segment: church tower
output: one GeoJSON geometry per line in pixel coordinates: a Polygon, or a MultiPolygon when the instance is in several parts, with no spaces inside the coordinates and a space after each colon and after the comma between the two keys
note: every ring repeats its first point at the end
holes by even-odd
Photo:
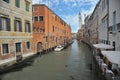
{"type": "Polygon", "coordinates": [[[81,28],[82,24],[82,16],[80,12],[79,14],[79,30],[81,28]]]}

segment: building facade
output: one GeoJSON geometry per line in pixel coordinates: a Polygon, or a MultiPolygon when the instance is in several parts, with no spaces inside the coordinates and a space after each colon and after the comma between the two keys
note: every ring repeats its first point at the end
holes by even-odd
{"type": "Polygon", "coordinates": [[[82,25],[80,29],[78,30],[77,35],[77,39],[80,40],[84,41],[85,37],[85,25],[82,25]]]}
{"type": "Polygon", "coordinates": [[[99,12],[99,3],[98,3],[95,8],[91,16],[92,17],[91,21],[92,19],[90,32],[91,36],[91,43],[94,44],[98,43],[98,36],[99,38],[98,32],[99,20],[98,21],[99,17],[99,14],[98,16],[99,12]]]}
{"type": "Polygon", "coordinates": [[[72,37],[71,35],[71,29],[70,25],[69,25],[56,14],[49,8],[46,5],[42,4],[34,4],[33,7],[33,36],[34,50],[38,52],[42,50],[48,50],[53,48],[58,45],[65,45],[67,41],[68,42],[71,38],[72,37]],[[42,44],[39,46],[37,46],[39,42],[40,43],[42,44]]]}
{"type": "Polygon", "coordinates": [[[114,50],[120,51],[120,14],[119,16],[120,12],[120,8],[119,3],[120,5],[120,0],[112,1],[114,0],[109,0],[109,40],[110,44],[114,46],[114,50]]]}
{"type": "Polygon", "coordinates": [[[8,63],[12,64],[20,61],[33,54],[32,39],[32,1],[30,0],[0,0],[0,65],[3,65],[7,63],[7,65],[9,65],[8,63]]]}
{"type": "Polygon", "coordinates": [[[109,20],[108,19],[109,15],[108,17],[109,13],[108,10],[109,8],[108,7],[109,3],[108,5],[108,0],[100,0],[99,3],[99,13],[98,11],[99,19],[98,17],[99,21],[98,31],[99,33],[99,43],[109,44],[108,33],[108,24],[109,26],[108,22],[109,20]]]}

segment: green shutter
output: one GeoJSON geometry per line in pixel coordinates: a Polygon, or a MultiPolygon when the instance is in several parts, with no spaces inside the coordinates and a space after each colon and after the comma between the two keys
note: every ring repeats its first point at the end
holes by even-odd
{"type": "Polygon", "coordinates": [[[17,27],[16,20],[14,20],[14,21],[14,31],[17,31],[16,25],[17,27]]]}
{"type": "Polygon", "coordinates": [[[15,6],[19,8],[20,6],[20,0],[15,0],[15,6]]]}
{"type": "Polygon", "coordinates": [[[2,29],[2,19],[0,15],[0,32],[2,29]]]}
{"type": "Polygon", "coordinates": [[[7,19],[8,24],[7,25],[8,31],[11,31],[10,20],[10,18],[7,19]]]}
{"type": "Polygon", "coordinates": [[[25,32],[27,32],[27,27],[26,29],[27,25],[26,27],[26,21],[25,23],[25,32]]]}
{"type": "Polygon", "coordinates": [[[9,3],[9,0],[6,0],[7,3],[9,3]]]}
{"type": "Polygon", "coordinates": [[[29,2],[26,1],[26,11],[29,11],[29,2]]]}
{"type": "Polygon", "coordinates": [[[29,32],[31,32],[31,27],[30,22],[28,28],[29,32]]]}
{"type": "Polygon", "coordinates": [[[20,20],[19,29],[21,33],[22,31],[22,22],[20,20]]]}

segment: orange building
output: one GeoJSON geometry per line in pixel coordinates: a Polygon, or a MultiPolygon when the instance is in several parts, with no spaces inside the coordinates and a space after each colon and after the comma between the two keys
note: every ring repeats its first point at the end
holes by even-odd
{"type": "Polygon", "coordinates": [[[33,36],[34,50],[37,52],[44,50],[48,50],[53,48],[57,46],[58,45],[63,45],[68,41],[71,39],[71,29],[70,25],[69,25],[56,14],[49,8],[46,5],[42,4],[34,4],[33,7],[33,36]]]}

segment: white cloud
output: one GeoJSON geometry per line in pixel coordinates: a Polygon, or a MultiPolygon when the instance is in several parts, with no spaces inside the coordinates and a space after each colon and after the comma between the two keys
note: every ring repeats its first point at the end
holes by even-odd
{"type": "Polygon", "coordinates": [[[32,0],[33,5],[34,4],[39,3],[39,0],[32,0]]]}
{"type": "Polygon", "coordinates": [[[92,13],[94,9],[96,4],[92,5],[91,4],[91,8],[86,10],[83,8],[81,10],[82,18],[82,22],[84,25],[84,20],[86,16],[91,14],[92,13]]]}
{"type": "Polygon", "coordinates": [[[58,5],[59,4],[59,0],[32,0],[32,3],[35,4],[44,4],[50,7],[53,6],[53,7],[58,5]]]}
{"type": "Polygon", "coordinates": [[[77,3],[75,3],[71,6],[76,7],[77,5],[77,3]]]}
{"type": "Polygon", "coordinates": [[[60,9],[58,10],[62,12],[64,10],[60,9]]]}
{"type": "MultiPolygon", "coordinates": [[[[53,8],[60,4],[60,1],[62,1],[65,5],[66,9],[68,9],[68,11],[72,9],[71,7],[73,7],[80,8],[80,9],[82,16],[82,21],[84,24],[84,14],[88,15],[89,14],[93,12],[91,11],[93,11],[96,4],[99,0],[31,0],[33,1],[33,4],[38,3],[42,4],[46,4],[48,7],[48,4],[50,8],[53,7],[53,8]],[[86,5],[90,5],[90,8],[88,9],[84,9],[86,8],[82,7],[86,5]]],[[[66,15],[60,14],[61,17],[62,15],[62,17],[67,23],[71,25],[73,32],[76,32],[79,28],[78,17],[78,13],[73,13],[75,14],[68,13],[70,14],[64,14],[66,15]]],[[[60,8],[61,9],[57,9],[61,12],[64,10],[60,8]]]]}
{"type": "Polygon", "coordinates": [[[72,14],[70,15],[62,15],[62,18],[69,24],[70,24],[73,31],[74,32],[75,32],[79,29],[78,24],[78,14],[72,14]]]}
{"type": "Polygon", "coordinates": [[[63,2],[67,5],[69,5],[71,2],[75,7],[76,5],[80,7],[80,6],[87,5],[92,5],[96,4],[99,0],[63,0],[63,2]]]}

